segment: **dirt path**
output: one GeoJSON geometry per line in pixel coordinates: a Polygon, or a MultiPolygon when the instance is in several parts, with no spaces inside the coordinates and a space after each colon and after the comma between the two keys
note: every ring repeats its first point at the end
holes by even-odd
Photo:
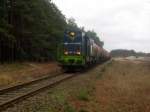
{"type": "Polygon", "coordinates": [[[96,90],[95,94],[97,102],[100,108],[98,109],[101,109],[97,112],[150,112],[150,64],[141,62],[141,64],[138,60],[138,62],[132,61],[126,60],[128,61],[113,61],[112,65],[107,68],[106,69],[102,76],[100,80],[97,81],[96,86],[96,90]]]}

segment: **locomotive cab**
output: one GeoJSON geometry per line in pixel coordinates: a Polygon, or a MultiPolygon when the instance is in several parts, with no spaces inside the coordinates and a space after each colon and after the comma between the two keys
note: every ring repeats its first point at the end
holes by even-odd
{"type": "Polygon", "coordinates": [[[64,37],[63,44],[61,49],[63,49],[60,57],[60,60],[59,60],[61,64],[61,66],[69,68],[67,67],[76,67],[83,66],[85,65],[84,54],[84,43],[83,45],[84,39],[84,33],[80,31],[66,31],[64,37]]]}

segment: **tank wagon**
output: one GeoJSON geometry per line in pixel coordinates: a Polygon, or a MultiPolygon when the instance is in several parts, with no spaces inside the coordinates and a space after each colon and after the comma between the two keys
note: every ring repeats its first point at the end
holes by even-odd
{"type": "Polygon", "coordinates": [[[60,46],[58,50],[58,60],[63,68],[67,69],[71,67],[72,68],[77,68],[86,67],[93,64],[108,60],[110,57],[109,53],[100,46],[96,44],[94,40],[90,37],[86,36],[84,32],[80,31],[69,31],[67,30],[64,34],[63,44],[61,45],[60,46]]]}

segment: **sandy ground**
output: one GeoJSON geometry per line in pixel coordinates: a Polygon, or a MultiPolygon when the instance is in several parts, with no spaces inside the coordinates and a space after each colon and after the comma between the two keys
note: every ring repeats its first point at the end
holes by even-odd
{"type": "Polygon", "coordinates": [[[26,82],[34,79],[39,78],[45,75],[53,75],[53,73],[59,71],[60,69],[57,65],[57,63],[56,62],[40,63],[32,63],[27,62],[25,63],[20,63],[8,64],[0,65],[0,88],[4,88],[8,86],[14,85],[20,83],[26,82]]]}

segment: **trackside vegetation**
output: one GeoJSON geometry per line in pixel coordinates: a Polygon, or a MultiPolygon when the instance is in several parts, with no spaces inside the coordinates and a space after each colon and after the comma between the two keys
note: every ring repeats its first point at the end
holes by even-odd
{"type": "MultiPolygon", "coordinates": [[[[57,46],[61,43],[64,33],[65,29],[75,28],[80,30],[84,30],[83,28],[79,28],[74,19],[73,18],[69,19],[66,18],[54,3],[50,0],[0,0],[0,62],[3,63],[7,62],[24,61],[42,61],[55,60],[56,58],[57,50],[57,46]]],[[[92,35],[99,43],[104,44],[99,39],[94,31],[88,31],[87,33],[88,35],[92,35]]]]}

